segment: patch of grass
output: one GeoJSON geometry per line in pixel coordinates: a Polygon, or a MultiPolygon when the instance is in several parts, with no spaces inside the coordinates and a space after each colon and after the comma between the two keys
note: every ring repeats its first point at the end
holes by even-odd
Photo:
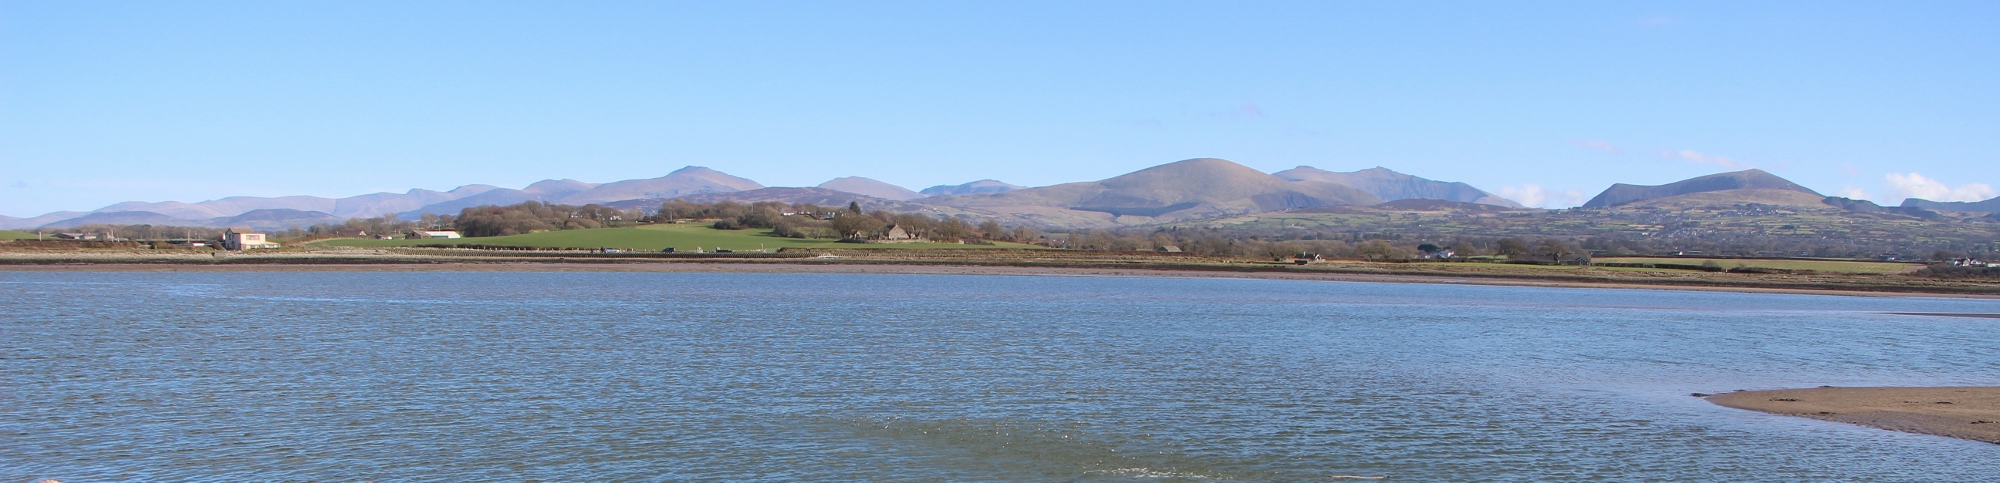
{"type": "Polygon", "coordinates": [[[30,239],[30,240],[38,238],[36,234],[24,232],[7,230],[0,230],[0,240],[30,239]]]}
{"type": "Polygon", "coordinates": [[[1893,274],[1904,273],[1921,269],[1925,265],[1912,263],[1833,260],[1762,260],[1646,257],[1600,257],[1592,260],[1598,263],[1700,265],[1711,260],[1724,269],[1742,267],[1784,270],[1808,270],[1825,273],[1868,274],[1893,274]]]}
{"type": "Polygon", "coordinates": [[[772,251],[787,247],[806,248],[1035,248],[1031,245],[997,242],[993,245],[973,245],[934,243],[863,244],[838,243],[833,240],[784,238],[772,235],[769,230],[718,230],[705,225],[687,224],[663,224],[634,227],[552,231],[509,236],[448,239],[383,240],[341,239],[319,242],[327,245],[370,247],[415,246],[445,246],[461,244],[531,247],[594,248],[604,247],[648,251],[657,251],[670,246],[682,251],[702,250],[712,252],[719,248],[741,251],[763,248],[772,251]]]}

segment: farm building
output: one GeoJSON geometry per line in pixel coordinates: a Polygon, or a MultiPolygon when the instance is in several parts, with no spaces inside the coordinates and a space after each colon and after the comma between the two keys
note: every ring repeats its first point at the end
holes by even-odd
{"type": "Polygon", "coordinates": [[[233,227],[224,230],[221,242],[222,247],[227,250],[238,251],[254,248],[274,248],[279,245],[267,241],[266,234],[255,232],[247,228],[237,228],[233,227]]]}
{"type": "Polygon", "coordinates": [[[413,239],[427,239],[434,238],[455,239],[462,238],[461,234],[453,230],[417,230],[409,233],[406,238],[413,239]]]}

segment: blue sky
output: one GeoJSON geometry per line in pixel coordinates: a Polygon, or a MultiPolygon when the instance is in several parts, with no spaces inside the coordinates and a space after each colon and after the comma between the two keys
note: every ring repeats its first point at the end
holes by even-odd
{"type": "Polygon", "coordinates": [[[1153,2],[685,2],[0,2],[0,215],[29,216],[56,210],[89,210],[120,201],[198,201],[235,195],[349,195],[480,183],[516,188],[547,177],[599,182],[658,176],[688,164],[706,166],[775,186],[810,185],[855,174],[915,188],[990,178],[1032,186],[1103,178],[1188,157],[1222,157],[1269,172],[1304,165],[1342,171],[1381,166],[1435,179],[1462,181],[1540,206],[1575,206],[1614,182],[1653,184],[1746,167],[1763,168],[1829,194],[1853,194],[1892,204],[1911,194],[1950,199],[1992,198],[2000,174],[2000,2],[1589,2],[1343,3],[1153,2]]]}

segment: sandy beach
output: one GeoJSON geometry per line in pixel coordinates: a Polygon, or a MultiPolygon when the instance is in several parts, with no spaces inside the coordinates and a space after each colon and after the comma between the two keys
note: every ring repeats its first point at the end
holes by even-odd
{"type": "Polygon", "coordinates": [[[2000,387],[1884,387],[1854,388],[1820,387],[1822,388],[1746,391],[1712,395],[1708,400],[1721,406],[1853,424],[1897,431],[1944,436],[2000,444],[2000,387]]]}

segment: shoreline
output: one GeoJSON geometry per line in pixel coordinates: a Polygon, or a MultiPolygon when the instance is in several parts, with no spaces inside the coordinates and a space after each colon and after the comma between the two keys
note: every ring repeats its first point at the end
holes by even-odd
{"type": "MultiPolygon", "coordinates": [[[[537,272],[763,273],[823,273],[1012,276],[1078,276],[1155,278],[1214,278],[1385,283],[1448,284],[1563,288],[1634,289],[1718,292],[1897,297],[2000,298],[2000,294],[1845,288],[1821,288],[1814,286],[1751,286],[1671,280],[1650,283],[1630,280],[1579,280],[1521,274],[1461,273],[1364,273],[1330,270],[1291,270],[1256,267],[1137,266],[1114,268],[1078,264],[1073,266],[993,263],[956,263],[948,261],[875,260],[826,261],[792,258],[779,261],[740,259],[635,262],[619,260],[397,260],[365,259],[357,260],[172,261],[123,262],[107,261],[78,261],[47,263],[0,263],[0,272],[537,272]]],[[[1898,315],[1923,316],[2000,317],[1988,314],[1907,313],[1898,315]]]]}
{"type": "Polygon", "coordinates": [[[1708,401],[1721,406],[1779,415],[1831,421],[1895,431],[1948,437],[2000,444],[2000,386],[1962,386],[1958,387],[1875,387],[1853,388],[1821,387],[1817,388],[1744,391],[1704,396],[1708,401]]]}

